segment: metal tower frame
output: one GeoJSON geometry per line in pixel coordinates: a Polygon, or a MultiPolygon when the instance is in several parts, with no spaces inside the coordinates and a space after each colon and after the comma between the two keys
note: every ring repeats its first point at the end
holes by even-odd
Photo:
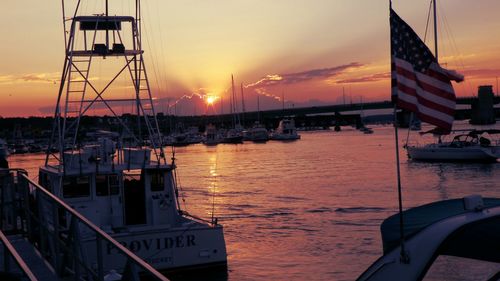
{"type": "Polygon", "coordinates": [[[71,17],[67,18],[67,8],[65,4],[68,0],[61,0],[62,4],[65,48],[65,57],[57,101],[55,109],[52,133],[46,155],[45,165],[49,164],[50,158],[58,161],[60,170],[64,169],[64,159],[63,154],[65,150],[75,150],[79,148],[78,135],[81,119],[94,104],[101,103],[115,117],[122,126],[125,132],[132,136],[138,146],[143,146],[141,123],[145,124],[157,164],[166,163],[163,145],[145,65],[141,40],[141,7],[140,0],[135,0],[135,16],[108,16],[108,0],[105,0],[105,13],[88,16],[79,15],[82,0],[78,0],[71,17]],[[124,58],[124,64],[111,80],[99,91],[90,79],[89,75],[93,61],[96,57],[105,59],[107,57],[120,57],[124,58]],[[135,97],[128,99],[107,99],[103,97],[112,85],[124,72],[128,72],[135,92],[135,97]],[[112,102],[135,102],[135,113],[137,117],[137,137],[133,132],[111,106],[112,102]],[[131,24],[132,45],[126,48],[122,36],[122,24],[131,24]],[[105,42],[97,42],[98,34],[105,33],[105,42]],[[83,33],[83,48],[77,40],[77,34],[83,33]],[[110,32],[113,37],[113,43],[110,47],[110,32]],[[90,93],[94,93],[95,97],[89,98],[90,93]]]}

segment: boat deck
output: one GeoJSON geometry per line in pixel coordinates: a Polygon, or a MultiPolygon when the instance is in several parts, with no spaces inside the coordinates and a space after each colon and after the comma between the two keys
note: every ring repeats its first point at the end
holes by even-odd
{"type": "MultiPolygon", "coordinates": [[[[45,261],[40,254],[30,242],[20,235],[8,235],[7,237],[19,255],[28,266],[29,264],[29,268],[38,280],[55,280],[53,281],[65,280],[58,277],[51,266],[47,263],[45,261]]],[[[17,266],[13,260],[10,263],[11,268],[15,269],[10,271],[17,274],[22,274],[20,270],[17,266]]],[[[4,263],[0,263],[0,271],[6,272],[4,263]]],[[[0,256],[4,255],[5,248],[0,246],[0,256]]]]}

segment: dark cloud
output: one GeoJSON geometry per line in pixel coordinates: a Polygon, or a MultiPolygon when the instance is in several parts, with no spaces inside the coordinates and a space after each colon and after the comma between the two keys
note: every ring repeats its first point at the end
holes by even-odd
{"type": "Polygon", "coordinates": [[[460,72],[466,77],[476,77],[487,78],[496,77],[500,76],[500,69],[468,69],[470,70],[465,70],[460,72]]]}
{"type": "Polygon", "coordinates": [[[296,73],[282,74],[271,74],[267,75],[258,81],[254,83],[246,85],[245,88],[254,87],[265,87],[284,84],[291,84],[296,83],[303,82],[316,79],[324,79],[333,77],[338,75],[349,69],[354,68],[358,68],[363,66],[363,64],[356,62],[352,62],[352,63],[329,68],[317,69],[310,70],[296,73]]]}
{"type": "Polygon", "coordinates": [[[336,81],[337,84],[350,83],[356,83],[375,82],[388,79],[391,77],[390,71],[385,73],[378,73],[371,75],[364,76],[360,77],[350,78],[339,80],[336,81]]]}

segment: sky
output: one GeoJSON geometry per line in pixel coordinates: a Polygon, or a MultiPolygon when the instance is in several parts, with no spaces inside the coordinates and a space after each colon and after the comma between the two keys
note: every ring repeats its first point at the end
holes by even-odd
{"type": "MultiPolygon", "coordinates": [[[[240,88],[244,91],[246,111],[257,109],[257,96],[261,109],[333,104],[347,102],[365,102],[387,100],[390,92],[389,21],[388,0],[182,0],[142,0],[143,31],[142,39],[150,85],[158,111],[182,114],[208,114],[228,112],[231,89],[231,75],[234,75],[238,111],[242,108],[240,88]],[[207,98],[214,101],[212,105],[207,104],[207,98]]],[[[64,57],[64,43],[61,1],[7,0],[0,4],[4,13],[0,19],[1,51],[3,57],[0,63],[0,117],[52,115],[58,92],[64,57]]],[[[500,16],[500,0],[438,0],[439,60],[442,66],[465,74],[466,81],[454,86],[458,96],[476,95],[478,85],[493,84],[496,93],[497,78],[500,74],[500,16]]],[[[425,32],[429,1],[393,0],[393,8],[423,39],[425,32]]],[[[108,65],[119,64],[115,58],[96,59],[89,77],[96,88],[101,89],[112,76],[113,68],[108,65]]],[[[109,0],[110,14],[129,15],[133,9],[133,0],[109,0]]],[[[82,1],[81,14],[102,13],[104,9],[104,0],[82,1]]],[[[108,97],[117,97],[131,88],[126,77],[120,77],[108,97]]],[[[433,33],[428,31],[426,42],[433,51],[433,33]]],[[[133,110],[128,105],[117,105],[119,113],[133,110]]],[[[66,7],[70,9],[75,0],[65,0],[66,7]]],[[[98,107],[89,114],[105,114],[98,107]]]]}

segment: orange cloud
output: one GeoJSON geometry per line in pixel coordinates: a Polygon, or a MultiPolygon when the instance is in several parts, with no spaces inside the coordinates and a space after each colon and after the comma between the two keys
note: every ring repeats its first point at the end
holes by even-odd
{"type": "Polygon", "coordinates": [[[11,84],[29,82],[33,82],[56,83],[59,81],[60,77],[59,78],[60,73],[31,73],[33,74],[13,75],[6,75],[0,76],[0,84],[11,84]]]}
{"type": "Polygon", "coordinates": [[[338,75],[350,69],[362,67],[363,64],[356,62],[351,62],[353,63],[328,68],[308,70],[303,72],[284,74],[271,74],[267,75],[261,79],[256,82],[246,85],[245,88],[256,87],[260,88],[265,87],[278,85],[299,83],[316,79],[324,79],[333,77],[338,75]]]}

